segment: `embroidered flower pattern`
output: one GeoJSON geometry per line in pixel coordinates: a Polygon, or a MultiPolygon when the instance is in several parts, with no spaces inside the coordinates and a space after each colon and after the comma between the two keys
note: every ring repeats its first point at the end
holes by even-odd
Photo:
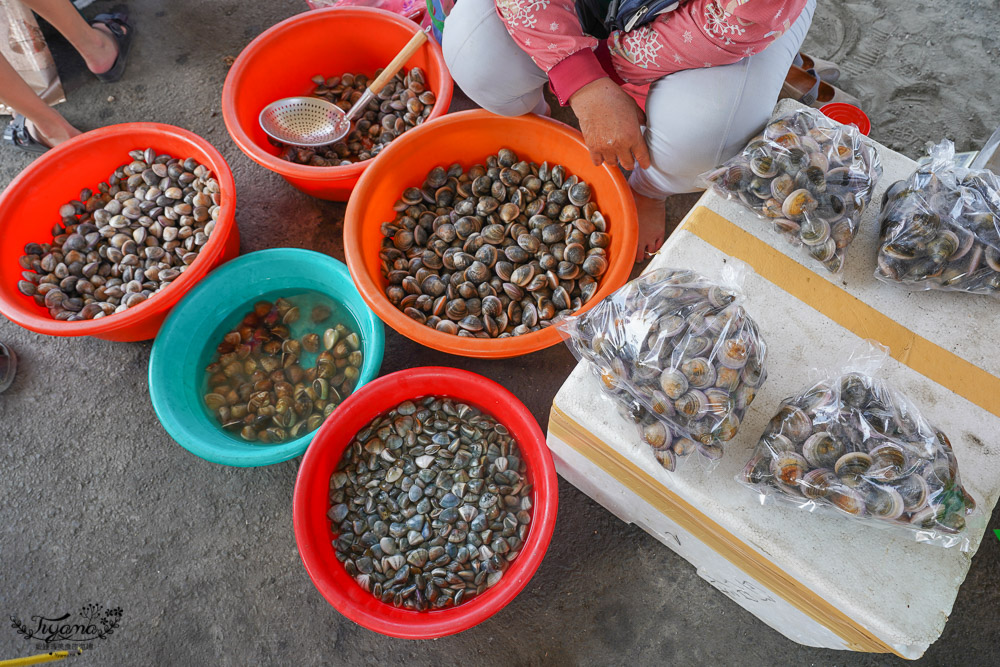
{"type": "Polygon", "coordinates": [[[740,36],[745,33],[745,28],[737,23],[730,21],[732,15],[724,10],[716,0],[708,3],[705,7],[705,21],[704,29],[709,33],[722,39],[724,43],[728,45],[733,43],[732,38],[740,36]]]}
{"type": "Polygon", "coordinates": [[[615,45],[612,49],[633,64],[644,69],[655,68],[657,64],[658,54],[663,45],[659,42],[659,34],[654,30],[644,27],[625,33],[615,33],[615,45]]]}
{"type": "Polygon", "coordinates": [[[551,0],[497,0],[496,5],[504,21],[512,26],[530,28],[534,27],[537,23],[536,13],[545,9],[549,6],[551,0]]]}

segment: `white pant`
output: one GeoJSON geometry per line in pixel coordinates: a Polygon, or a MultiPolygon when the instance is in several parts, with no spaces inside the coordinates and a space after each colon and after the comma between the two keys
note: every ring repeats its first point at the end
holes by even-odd
{"type": "MultiPolygon", "coordinates": [[[[654,198],[698,190],[695,177],[734,156],[765,124],[775,103],[788,70],[810,26],[817,0],[809,0],[804,10],[787,32],[762,52],[729,65],[680,71],[661,78],[652,85],[646,104],[647,124],[645,136],[652,160],[651,168],[633,170],[629,183],[637,193],[654,198]]],[[[548,78],[514,42],[496,12],[494,0],[459,0],[446,20],[443,42],[444,57],[456,83],[476,104],[499,115],[514,116],[530,112],[541,113],[547,109],[542,90],[548,78]]]]}

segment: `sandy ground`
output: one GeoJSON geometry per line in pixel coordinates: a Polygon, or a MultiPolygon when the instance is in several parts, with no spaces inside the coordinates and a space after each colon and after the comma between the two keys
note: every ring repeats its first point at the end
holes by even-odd
{"type": "MultiPolygon", "coordinates": [[[[807,664],[874,665],[900,662],[892,658],[805,648],[785,639],[698,578],[693,567],[634,526],[625,525],[565,482],[560,483],[559,521],[546,560],[522,594],[492,619],[458,636],[423,643],[389,639],[356,626],[333,610],[313,588],[298,558],[291,529],[291,497],[297,461],[260,469],[231,469],[204,462],[174,444],[158,424],[149,403],[145,374],[150,345],[57,339],[31,334],[0,318],[0,338],[18,350],[23,364],[15,386],[0,398],[0,612],[3,616],[60,615],[92,602],[123,609],[121,628],[72,663],[89,665],[408,664],[807,664]]],[[[218,106],[228,56],[236,56],[248,41],[274,23],[305,8],[300,0],[271,2],[134,0],[129,6],[141,29],[124,81],[108,86],[96,83],[64,41],[50,40],[70,99],[60,110],[83,129],[125,121],[155,120],[184,126],[208,138],[224,153],[236,176],[243,252],[278,246],[310,247],[342,258],[342,206],[305,197],[242,155],[226,134],[218,106]]],[[[805,46],[814,54],[843,64],[843,87],[861,98],[873,122],[872,137],[915,158],[926,141],[953,137],[961,151],[977,148],[1000,121],[1000,93],[995,64],[1000,54],[1000,6],[995,0],[822,2],[805,46]]],[[[922,664],[995,664],[1000,542],[986,537],[941,638],[927,653],[922,664]]],[[[388,331],[383,373],[414,365],[453,364],[491,377],[515,391],[545,427],[550,400],[574,363],[564,346],[507,362],[477,362],[435,353],[388,331]]],[[[0,632],[0,660],[39,652],[5,623],[0,632]]],[[[0,151],[0,186],[7,184],[30,160],[10,151],[0,151]]],[[[671,203],[671,217],[678,220],[697,197],[684,196],[671,203]]],[[[86,10],[88,16],[116,5],[100,0],[86,10]]]]}

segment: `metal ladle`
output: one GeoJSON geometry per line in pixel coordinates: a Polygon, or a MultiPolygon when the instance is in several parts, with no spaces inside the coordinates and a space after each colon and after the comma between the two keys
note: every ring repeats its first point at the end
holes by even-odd
{"type": "Polygon", "coordinates": [[[286,144],[302,147],[319,147],[337,142],[349,133],[352,122],[382,90],[422,44],[428,40],[424,30],[418,30],[375,80],[371,82],[360,98],[346,114],[340,107],[328,101],[313,97],[291,97],[278,100],[265,107],[259,115],[259,122],[263,130],[271,137],[286,144]]]}

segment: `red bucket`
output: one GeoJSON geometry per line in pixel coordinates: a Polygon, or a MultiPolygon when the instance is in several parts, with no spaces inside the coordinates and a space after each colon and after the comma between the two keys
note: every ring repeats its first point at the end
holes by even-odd
{"type": "MultiPolygon", "coordinates": [[[[261,109],[278,99],[309,94],[314,87],[311,78],[318,74],[329,77],[349,72],[370,74],[387,65],[419,28],[412,22],[395,14],[377,9],[356,7],[311,10],[292,17],[270,28],[247,45],[231,67],[223,87],[222,108],[226,127],[237,146],[255,162],[280,175],[296,188],[318,198],[346,201],[358,179],[372,160],[342,166],[320,167],[296,164],[279,158],[279,149],[270,143],[258,120],[261,109]]],[[[420,67],[425,72],[427,87],[437,96],[428,120],[445,114],[451,102],[453,83],[439,46],[430,40],[410,58],[404,68],[420,67]]]]}
{"type": "Polygon", "coordinates": [[[425,367],[400,371],[374,380],[347,398],[319,429],[301,462],[293,496],[293,522],[298,549],[309,576],[324,598],[345,616],[368,629],[398,638],[429,639],[457,633],[477,625],[507,605],[525,586],[539,566],[551,540],[557,512],[558,490],[554,464],[541,430],[530,412],[515,396],[495,382],[469,372],[451,368],[425,367]],[[520,553],[496,585],[467,602],[450,608],[418,612],[383,603],[355,582],[335,556],[329,517],[330,478],[342,455],[358,431],[370,421],[404,401],[430,395],[450,397],[479,408],[503,423],[518,444],[534,494],[531,526],[520,553]]]}
{"type": "Polygon", "coordinates": [[[235,222],[236,192],[231,170],[219,152],[206,140],[182,128],[158,123],[124,123],[87,132],[48,151],[33,162],[0,193],[0,312],[10,320],[32,331],[55,336],[92,336],[114,341],[136,341],[154,338],[170,309],[202,278],[215,267],[239,255],[239,231],[235,222]],[[145,302],[123,312],[99,319],[70,322],[55,320],[46,310],[16,289],[22,270],[18,262],[26,243],[52,241],[51,227],[61,220],[58,211],[61,205],[78,198],[82,188],[95,188],[120,166],[129,162],[129,151],[148,148],[182,159],[190,157],[210,168],[220,187],[222,196],[221,213],[211,237],[192,264],[168,286],[145,302]]]}

